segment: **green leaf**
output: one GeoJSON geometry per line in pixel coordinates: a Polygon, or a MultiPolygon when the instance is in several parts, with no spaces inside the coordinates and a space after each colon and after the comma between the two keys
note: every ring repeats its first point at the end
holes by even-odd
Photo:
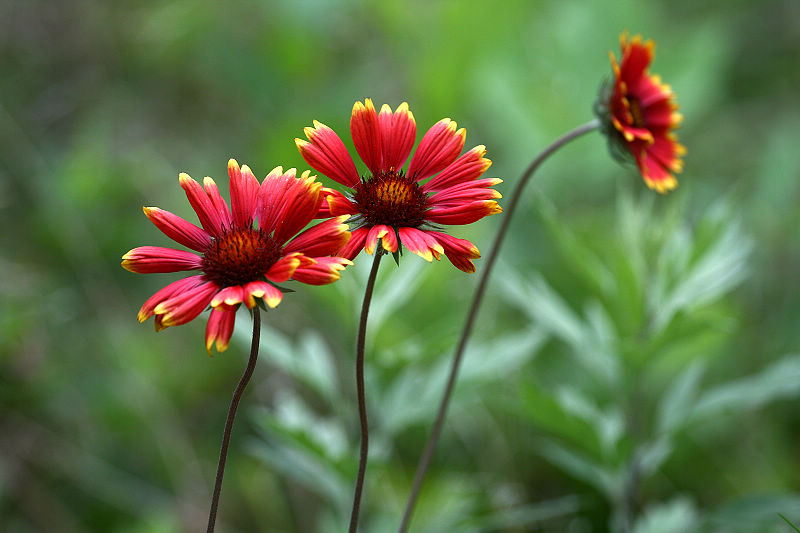
{"type": "Polygon", "coordinates": [[[778,513],[778,515],[781,518],[798,533],[800,533],[800,528],[799,528],[795,525],[781,513],[778,513]]]}
{"type": "Polygon", "coordinates": [[[721,385],[711,389],[700,397],[691,414],[691,420],[696,421],[725,414],[736,414],[743,411],[754,409],[781,398],[794,398],[800,396],[800,355],[790,355],[774,363],[758,374],[729,383],[721,385]]]}
{"type": "Polygon", "coordinates": [[[711,302],[727,292],[743,280],[747,273],[746,262],[753,248],[751,240],[743,236],[738,224],[726,220],[726,229],[715,239],[713,246],[701,256],[688,271],[680,273],[676,286],[651,302],[653,317],[652,328],[656,331],[661,331],[678,311],[711,302]]]}
{"type": "Polygon", "coordinates": [[[613,274],[609,269],[607,265],[586,243],[582,241],[558,215],[557,209],[550,200],[542,195],[538,195],[534,197],[536,203],[537,211],[541,216],[546,227],[562,255],[562,261],[572,273],[579,277],[593,292],[603,294],[612,294],[615,290],[616,283],[613,274]]]}
{"type": "MultiPolygon", "coordinates": [[[[441,354],[436,365],[431,369],[410,365],[397,374],[381,393],[373,395],[375,418],[381,420],[381,428],[392,435],[413,424],[430,420],[435,413],[452,364],[452,354],[449,350],[441,354]]],[[[546,337],[539,328],[532,328],[520,333],[502,336],[490,342],[476,343],[469,346],[464,355],[453,400],[455,404],[463,399],[459,391],[469,388],[501,383],[520,369],[537,354],[546,337]]]]}
{"type": "Polygon", "coordinates": [[[498,278],[504,298],[518,307],[531,319],[532,323],[555,336],[571,347],[575,355],[592,375],[607,383],[614,383],[619,379],[620,369],[614,350],[610,345],[614,340],[609,320],[603,315],[599,305],[591,305],[588,311],[590,318],[588,323],[575,313],[561,296],[551,288],[540,274],[531,274],[523,278],[504,265],[498,278]]]}
{"type": "Polygon", "coordinates": [[[776,523],[778,515],[800,516],[800,494],[752,494],[736,500],[730,501],[707,515],[705,521],[710,527],[714,527],[713,531],[721,533],[748,533],[756,531],[785,531],[785,527],[776,523]]]}
{"type": "Polygon", "coordinates": [[[644,478],[656,472],[670,456],[674,450],[674,446],[671,440],[666,437],[662,437],[642,445],[638,448],[637,455],[639,469],[644,478]]]}
{"type": "Polygon", "coordinates": [[[542,430],[567,442],[598,458],[602,457],[602,446],[599,440],[594,426],[585,420],[565,411],[559,403],[552,396],[535,384],[529,383],[522,390],[522,397],[519,405],[511,406],[512,412],[517,411],[524,420],[530,421],[542,430]]]}
{"type": "Polygon", "coordinates": [[[604,464],[595,461],[583,455],[577,453],[551,440],[543,439],[537,442],[536,451],[551,462],[577,478],[586,482],[604,494],[611,500],[616,500],[622,492],[624,484],[624,475],[619,469],[613,469],[604,464]]]}
{"type": "Polygon", "coordinates": [[[603,410],[591,399],[575,388],[565,385],[558,388],[556,392],[556,399],[563,411],[580,418],[593,427],[604,453],[613,455],[616,445],[622,437],[625,429],[625,422],[621,411],[616,405],[603,410]]]}
{"type": "Polygon", "coordinates": [[[660,434],[671,434],[678,430],[686,423],[695,404],[695,400],[698,393],[698,386],[704,370],[702,363],[693,363],[679,376],[673,381],[661,400],[658,407],[656,428],[660,434]]]}
{"type": "Polygon", "coordinates": [[[488,517],[470,521],[470,526],[465,529],[457,529],[463,533],[486,533],[494,531],[528,530],[549,520],[573,514],[578,511],[580,502],[576,496],[566,496],[558,499],[543,501],[532,504],[515,506],[497,511],[488,517]]]}
{"type": "Polygon", "coordinates": [[[696,531],[698,524],[698,517],[696,509],[690,500],[683,498],[679,498],[665,504],[660,504],[648,507],[634,525],[633,533],[684,533],[696,531]]]}
{"type": "Polygon", "coordinates": [[[783,521],[790,525],[797,533],[800,533],[800,528],[799,528],[795,525],[789,521],[789,519],[784,516],[780,513],[778,513],[778,517],[779,515],[782,519],[783,517],[783,521]]]}
{"type": "Polygon", "coordinates": [[[261,439],[252,439],[247,443],[250,453],[268,463],[271,467],[284,475],[301,483],[311,490],[323,496],[338,507],[344,508],[348,505],[352,471],[356,467],[351,455],[345,432],[338,421],[315,416],[298,397],[287,394],[278,401],[279,411],[274,414],[262,408],[254,419],[260,430],[261,439]]]}

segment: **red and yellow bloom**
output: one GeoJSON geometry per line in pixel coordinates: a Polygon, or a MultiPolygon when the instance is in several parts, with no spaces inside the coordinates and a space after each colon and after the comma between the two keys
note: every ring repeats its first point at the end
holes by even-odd
{"type": "Polygon", "coordinates": [[[153,207],[144,207],[144,213],[165,235],[196,252],[151,246],[138,247],[123,255],[122,266],[130,271],[140,273],[162,273],[197,270],[201,273],[169,284],[146,301],[138,313],[140,323],[154,315],[156,330],[187,323],[195,318],[210,305],[212,309],[206,330],[206,347],[210,354],[214,344],[219,352],[226,350],[233,331],[235,312],[241,303],[252,309],[260,298],[267,307],[274,308],[280,303],[283,293],[275,284],[292,279],[312,285],[328,284],[339,279],[341,270],[351,263],[348,259],[330,256],[349,242],[350,234],[345,215],[329,219],[298,233],[319,213],[324,197],[321,186],[307,170],[298,178],[294,169],[275,168],[260,184],[247,166],[240,167],[232,158],[228,164],[231,204],[229,208],[212,178],[206,177],[202,186],[186,174],[180,174],[179,181],[200,221],[202,229],[172,213],[153,207]]]}
{"type": "Polygon", "coordinates": [[[450,119],[442,119],[431,127],[423,137],[406,170],[402,169],[412,150],[416,136],[416,123],[407,103],[400,104],[394,112],[385,103],[378,114],[370,98],[354,104],[350,124],[351,133],[356,150],[368,169],[368,175],[360,178],[354,162],[341,139],[332,129],[317,121],[304,130],[308,141],[296,139],[297,146],[304,159],[316,170],[350,189],[348,196],[334,189],[322,189],[328,198],[321,211],[320,216],[350,215],[357,226],[350,241],[338,254],[352,260],[363,248],[369,254],[374,253],[379,238],[384,251],[395,253],[401,250],[401,245],[428,261],[445,254],[456,267],[466,272],[476,271],[472,260],[481,256],[472,242],[453,237],[439,230],[439,225],[463,225],[502,211],[496,200],[501,195],[490,187],[503,182],[498,178],[478,179],[491,165],[484,146],[478,146],[461,155],[467,133],[450,119]]]}
{"type": "Polygon", "coordinates": [[[609,52],[614,78],[613,83],[605,97],[606,101],[600,103],[603,117],[610,126],[606,130],[630,151],[646,184],[660,193],[665,193],[678,185],[673,173],[681,172],[683,165],[681,158],[686,152],[685,147],[678,143],[673,131],[683,121],[670,86],[661,82],[660,76],[648,74],[648,68],[654,56],[655,43],[651,40],[644,41],[638,35],[629,41],[626,33],[620,37],[621,58],[618,63],[613,53],[609,52]]]}

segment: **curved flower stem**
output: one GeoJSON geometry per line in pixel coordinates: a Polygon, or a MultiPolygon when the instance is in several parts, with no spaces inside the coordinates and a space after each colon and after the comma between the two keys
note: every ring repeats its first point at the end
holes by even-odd
{"type": "Polygon", "coordinates": [[[513,190],[499,229],[482,270],[481,276],[453,359],[447,383],[440,404],[436,419],[422,456],[418,464],[412,487],[399,530],[400,533],[405,533],[408,528],[413,510],[428,466],[439,439],[465,348],[487,286],[488,280],[524,188],[538,167],[552,154],[565,144],[599,127],[599,119],[595,119],[570,131],[555,141],[538,155],[527,167],[513,190]]]}
{"type": "Polygon", "coordinates": [[[350,521],[349,533],[357,532],[361,498],[367,464],[368,446],[368,424],[365,395],[364,376],[364,360],[366,329],[369,310],[380,261],[383,254],[383,249],[379,248],[375,251],[375,255],[365,290],[361,313],[357,343],[356,376],[361,435],[360,455],[358,472],[350,521]]]}
{"type": "Polygon", "coordinates": [[[236,387],[230,404],[226,421],[220,453],[208,522],[207,533],[211,533],[214,531],[218,506],[232,428],[240,399],[254,371],[257,360],[260,337],[260,310],[256,305],[253,309],[253,332],[251,348],[248,364],[236,387]]]}

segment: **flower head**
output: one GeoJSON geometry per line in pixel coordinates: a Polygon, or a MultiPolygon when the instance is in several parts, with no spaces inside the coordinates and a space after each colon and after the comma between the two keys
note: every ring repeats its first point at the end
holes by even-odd
{"type": "Polygon", "coordinates": [[[478,179],[491,165],[484,146],[478,146],[461,155],[467,133],[447,117],[432,126],[422,138],[405,172],[403,167],[411,152],[416,138],[416,123],[407,103],[400,104],[394,112],[385,103],[378,114],[370,98],[354,104],[350,124],[350,129],[356,150],[368,169],[366,176],[359,176],[354,162],[338,135],[330,128],[316,121],[304,131],[308,141],[296,139],[297,147],[306,161],[318,171],[350,189],[347,195],[333,189],[322,189],[327,197],[327,204],[323,204],[320,216],[352,215],[351,222],[356,224],[352,239],[338,254],[352,260],[363,248],[369,254],[374,253],[380,239],[383,250],[397,254],[401,251],[401,245],[428,261],[445,254],[456,267],[466,272],[476,271],[472,260],[480,256],[477,248],[469,241],[453,237],[441,231],[439,225],[464,225],[502,211],[496,200],[501,195],[491,187],[503,181],[495,178],[478,179]]]}
{"type": "Polygon", "coordinates": [[[210,354],[214,344],[219,352],[226,350],[233,331],[235,312],[242,302],[250,309],[261,302],[270,308],[277,307],[284,293],[275,285],[292,279],[312,285],[328,284],[339,279],[341,270],[351,263],[348,259],[330,256],[349,242],[350,234],[342,216],[326,220],[299,233],[318,213],[323,200],[322,187],[307,170],[298,178],[294,169],[275,168],[260,184],[247,166],[240,167],[232,158],[228,164],[231,204],[229,208],[212,178],[206,177],[202,186],[186,174],[180,174],[179,181],[200,221],[202,229],[172,213],[153,207],[144,207],[144,214],[168,237],[194,251],[148,246],[134,248],[123,256],[122,266],[130,271],[140,273],[162,273],[197,270],[201,273],[174,282],[161,289],[145,302],[138,314],[140,323],[154,315],[156,330],[187,323],[195,318],[210,305],[212,309],[206,330],[206,347],[210,354]]]}
{"type": "Polygon", "coordinates": [[[673,173],[681,172],[683,165],[681,158],[686,152],[685,147],[677,142],[677,138],[672,131],[680,125],[682,118],[670,86],[662,83],[660,77],[648,74],[648,68],[654,56],[655,43],[651,40],[643,42],[641,36],[635,36],[629,42],[627,34],[620,35],[621,58],[618,63],[613,53],[609,53],[614,77],[613,82],[603,87],[596,108],[611,142],[612,149],[622,153],[629,152],[633,157],[646,184],[660,193],[665,193],[678,185],[673,173]]]}

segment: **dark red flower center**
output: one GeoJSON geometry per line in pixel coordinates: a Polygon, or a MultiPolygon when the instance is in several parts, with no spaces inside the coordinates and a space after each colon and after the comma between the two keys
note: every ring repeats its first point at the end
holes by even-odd
{"type": "Polygon", "coordinates": [[[249,228],[234,230],[213,241],[204,254],[202,261],[202,270],[206,278],[222,287],[242,285],[252,281],[261,280],[269,269],[281,256],[281,247],[266,233],[257,229],[249,228]]]}
{"type": "Polygon", "coordinates": [[[633,123],[632,124],[634,127],[639,128],[645,127],[645,123],[643,114],[641,106],[639,100],[634,97],[628,96],[629,108],[633,123]]]}
{"type": "Polygon", "coordinates": [[[427,197],[415,180],[411,179],[402,172],[389,171],[380,173],[365,180],[356,186],[353,199],[368,226],[379,225],[387,225],[395,228],[404,227],[420,227],[425,221],[425,215],[427,197]]]}

